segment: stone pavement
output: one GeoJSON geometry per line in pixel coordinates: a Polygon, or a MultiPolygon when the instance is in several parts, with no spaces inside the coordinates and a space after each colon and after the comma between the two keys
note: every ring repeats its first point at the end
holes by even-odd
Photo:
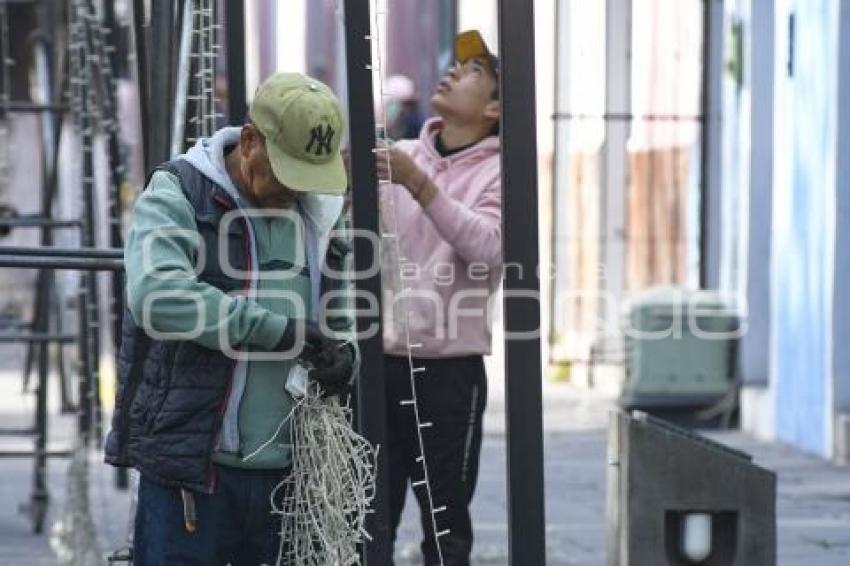
{"type": "MultiPolygon", "coordinates": [[[[546,382],[544,386],[545,480],[547,539],[547,565],[552,566],[602,566],[606,564],[605,541],[605,492],[607,427],[609,413],[615,406],[611,397],[565,385],[546,382]]],[[[821,459],[780,444],[760,442],[741,432],[712,432],[707,434],[712,439],[752,454],[756,463],[778,473],[778,566],[847,566],[850,562],[850,468],[835,467],[821,459]]],[[[490,365],[491,380],[479,485],[472,509],[476,533],[473,564],[508,564],[504,415],[504,389],[497,367],[490,365]]],[[[420,564],[418,550],[419,525],[414,500],[409,492],[397,551],[398,565],[420,564]]]]}
{"type": "MultiPolygon", "coordinates": [[[[613,407],[612,399],[567,385],[546,383],[544,390],[545,459],[547,518],[547,565],[601,566],[605,565],[605,448],[608,411],[613,407]]],[[[779,566],[845,566],[850,563],[850,472],[784,446],[759,442],[742,433],[711,433],[712,438],[753,454],[757,462],[779,473],[778,513],[779,566]]],[[[498,372],[494,372],[485,424],[485,436],[479,485],[473,508],[476,538],[473,565],[507,564],[507,520],[505,475],[504,392],[498,372]]],[[[55,564],[48,535],[31,535],[27,521],[17,513],[17,506],[28,498],[33,470],[29,460],[3,460],[0,469],[0,564],[11,566],[55,564]]],[[[90,508],[97,532],[96,547],[100,553],[121,546],[127,531],[129,495],[113,488],[114,472],[92,453],[90,473],[90,508]]],[[[24,424],[32,403],[20,393],[20,378],[12,372],[0,372],[0,427],[24,424]]],[[[398,565],[418,564],[418,521],[413,500],[409,499],[396,552],[398,565]]],[[[66,492],[67,462],[56,460],[50,462],[51,523],[61,518],[66,492]]],[[[72,438],[73,424],[71,417],[53,417],[51,447],[66,447],[72,438]]],[[[0,448],[27,446],[23,440],[0,438],[0,448]]]]}

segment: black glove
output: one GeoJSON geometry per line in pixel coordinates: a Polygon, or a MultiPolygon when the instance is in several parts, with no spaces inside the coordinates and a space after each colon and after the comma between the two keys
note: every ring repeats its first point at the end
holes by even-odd
{"type": "Polygon", "coordinates": [[[312,346],[306,346],[300,357],[312,367],[308,371],[308,379],[320,386],[322,396],[336,396],[343,397],[350,392],[355,359],[355,350],[351,343],[334,340],[327,340],[321,348],[316,348],[312,346]]]}
{"type": "Polygon", "coordinates": [[[323,335],[318,324],[310,320],[288,318],[282,337],[273,350],[281,352],[293,352],[294,357],[298,357],[306,349],[323,349],[325,342],[329,340],[323,335]],[[303,341],[300,347],[296,352],[296,340],[300,330],[303,341]],[[302,332],[300,327],[304,327],[302,332]]]}

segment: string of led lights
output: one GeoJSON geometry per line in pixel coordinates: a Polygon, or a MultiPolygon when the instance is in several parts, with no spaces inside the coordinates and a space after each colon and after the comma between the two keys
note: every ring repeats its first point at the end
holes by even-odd
{"type": "Polygon", "coordinates": [[[4,1],[0,5],[0,195],[4,195],[9,187],[11,170],[10,155],[10,132],[9,128],[10,118],[9,110],[11,98],[11,68],[14,64],[10,49],[10,33],[8,7],[4,1]]]}
{"type": "Polygon", "coordinates": [[[211,136],[216,130],[217,120],[220,116],[216,108],[215,78],[216,62],[220,50],[219,31],[221,27],[216,21],[215,0],[192,0],[193,35],[191,59],[194,64],[194,81],[193,92],[186,98],[194,103],[194,115],[188,120],[194,127],[195,136],[187,138],[187,142],[191,144],[201,138],[211,136]]]}
{"type": "MultiPolygon", "coordinates": [[[[446,505],[436,506],[430,482],[423,435],[423,431],[433,427],[433,422],[424,421],[419,407],[417,393],[417,379],[427,378],[425,367],[414,365],[414,351],[423,345],[411,341],[410,332],[410,323],[411,313],[407,303],[411,288],[393,289],[401,292],[399,300],[403,313],[402,323],[406,346],[411,392],[411,399],[401,400],[401,405],[409,408],[413,412],[419,451],[416,461],[421,467],[422,475],[421,479],[413,480],[411,485],[414,490],[420,489],[424,491],[428,505],[439,563],[444,564],[440,539],[451,532],[447,530],[438,530],[438,515],[446,511],[446,505]]],[[[370,67],[374,77],[381,103],[378,111],[379,117],[376,121],[376,159],[385,159],[387,163],[388,179],[378,181],[382,187],[394,184],[389,149],[392,144],[386,133],[386,101],[391,95],[385,94],[383,80],[383,50],[381,18],[386,18],[388,13],[388,0],[372,0],[374,21],[371,38],[374,64],[370,67]]],[[[401,285],[404,279],[402,275],[402,264],[405,260],[401,247],[399,225],[395,203],[394,193],[388,192],[389,197],[381,200],[382,216],[389,220],[383,223],[382,241],[391,244],[389,248],[394,269],[393,278],[401,285]]]]}

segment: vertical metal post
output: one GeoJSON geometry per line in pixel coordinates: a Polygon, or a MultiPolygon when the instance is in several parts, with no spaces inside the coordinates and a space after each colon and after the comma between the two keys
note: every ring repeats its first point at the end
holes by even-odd
{"type": "MultiPolygon", "coordinates": [[[[38,348],[38,382],[36,394],[36,430],[34,479],[31,508],[35,533],[41,533],[49,499],[46,480],[47,468],[48,412],[49,345],[46,341],[38,348]]],[[[53,199],[56,190],[58,143],[58,117],[52,113],[45,113],[42,118],[43,153],[44,157],[42,199],[42,216],[50,218],[53,199]]],[[[36,44],[38,63],[40,69],[39,78],[43,90],[42,95],[44,104],[54,104],[53,84],[54,72],[54,33],[53,29],[54,11],[52,6],[44,1],[39,12],[40,27],[45,31],[44,39],[36,44]]],[[[49,270],[40,270],[38,280],[38,293],[45,304],[38,304],[35,327],[39,332],[49,333],[50,312],[49,308],[50,290],[54,284],[53,272],[49,270]]],[[[52,233],[48,227],[41,234],[42,245],[52,245],[52,233]]]]}
{"type": "MultiPolygon", "coordinates": [[[[92,271],[83,274],[84,283],[88,306],[85,316],[89,347],[89,360],[92,378],[88,398],[79,402],[91,404],[94,427],[94,437],[98,443],[102,437],[102,420],[99,390],[99,374],[98,370],[100,349],[98,299],[97,273],[92,271]]],[[[82,244],[87,247],[95,247],[96,240],[94,192],[93,120],[89,113],[88,86],[84,86],[83,108],[81,120],[81,139],[83,170],[83,223],[82,244]]]]}
{"type": "Polygon", "coordinates": [[[148,56],[147,49],[148,43],[145,9],[146,0],[134,0],[133,7],[134,46],[136,62],[137,82],[138,86],[141,128],[143,167],[146,175],[154,166],[150,153],[150,129],[149,125],[150,111],[150,91],[148,67],[148,56]]]}
{"type": "Polygon", "coordinates": [[[175,34],[175,2],[171,0],[151,0],[150,47],[149,56],[155,52],[166,54],[157,65],[149,63],[149,89],[150,111],[148,120],[151,166],[170,160],[172,122],[174,70],[175,34]]]}
{"type": "Polygon", "coordinates": [[[226,61],[228,84],[228,124],[233,125],[241,125],[246,121],[247,111],[246,79],[245,70],[245,9],[244,0],[227,0],[225,18],[226,26],[226,61]]]}
{"type": "Polygon", "coordinates": [[[704,27],[704,59],[702,112],[704,116],[702,136],[700,225],[700,287],[705,288],[715,288],[719,285],[721,256],[721,131],[723,52],[723,0],[705,0],[704,27]]]}
{"type": "MultiPolygon", "coordinates": [[[[116,83],[119,72],[119,52],[117,48],[118,29],[116,23],[113,2],[104,2],[103,7],[103,25],[105,29],[104,40],[113,48],[103,65],[108,65],[109,73],[105,73],[103,80],[111,80],[112,84],[103,85],[109,98],[110,118],[116,121],[116,125],[109,130],[109,156],[112,184],[109,194],[109,222],[110,246],[115,249],[124,247],[121,231],[121,220],[122,214],[121,191],[125,181],[125,168],[122,148],[117,126],[118,114],[117,87],[116,83]]],[[[111,299],[112,329],[115,367],[118,368],[122,334],[124,280],[123,271],[111,272],[111,299]]],[[[120,467],[115,470],[117,488],[126,490],[129,486],[128,468],[120,467]]]]}
{"type": "MultiPolygon", "coordinates": [[[[370,9],[368,0],[345,0],[348,106],[350,125],[350,139],[357,141],[351,144],[351,178],[354,229],[379,234],[378,184],[374,152],[376,137],[372,87],[371,62],[370,9]]],[[[365,559],[367,564],[382,566],[391,563],[387,483],[387,454],[385,446],[386,416],[382,336],[380,329],[380,314],[381,280],[377,272],[374,276],[357,281],[357,295],[372,297],[372,307],[377,302],[378,309],[373,316],[358,316],[358,335],[364,336],[370,328],[379,330],[369,338],[359,341],[362,355],[361,379],[358,385],[358,424],[362,433],[374,444],[383,447],[379,452],[376,495],[367,528],[373,540],[365,546],[365,559]]],[[[355,271],[363,273],[380,261],[379,251],[372,246],[368,238],[359,237],[354,240],[355,271]]]]}
{"type": "Polygon", "coordinates": [[[80,439],[84,446],[88,445],[91,436],[92,406],[90,399],[91,387],[91,367],[89,361],[90,352],[87,315],[88,309],[88,303],[85,291],[81,290],[78,294],[77,302],[78,314],[78,341],[79,373],[78,388],[79,408],[78,427],[80,439]]]}
{"type": "Polygon", "coordinates": [[[545,540],[542,407],[542,379],[540,331],[538,192],[536,137],[534,38],[533,5],[525,0],[499,0],[499,29],[501,65],[500,84],[502,112],[501,120],[504,263],[522,266],[522,270],[508,269],[504,281],[504,319],[505,337],[507,465],[510,562],[513,566],[545,564],[545,540]],[[520,338],[511,335],[526,332],[533,336],[520,338]]]}
{"type": "MultiPolygon", "coordinates": [[[[48,505],[47,472],[48,410],[49,342],[38,345],[35,429],[33,487],[29,509],[35,533],[41,533],[48,505]]],[[[41,213],[44,218],[50,218],[56,183],[56,164],[58,152],[58,133],[55,126],[60,121],[53,113],[45,113],[42,117],[43,172],[42,177],[41,213]]],[[[53,54],[53,7],[46,2],[42,2],[39,15],[40,27],[47,33],[35,46],[43,98],[42,103],[54,105],[53,86],[54,67],[53,54]]],[[[53,285],[53,272],[49,270],[39,270],[37,280],[34,331],[49,334],[50,290],[53,285]]],[[[46,226],[41,232],[41,244],[47,246],[53,243],[51,228],[46,226]]]]}
{"type": "MultiPolygon", "coordinates": [[[[48,502],[48,496],[46,476],[47,458],[48,416],[47,398],[48,392],[48,343],[46,340],[38,349],[38,379],[36,393],[35,438],[34,455],[34,472],[30,511],[33,521],[34,531],[37,535],[42,532],[44,518],[48,502]]],[[[42,329],[46,334],[48,329],[49,308],[45,305],[41,308],[40,319],[35,327],[42,329]]],[[[52,271],[44,270],[46,285],[50,284],[52,271]]],[[[45,298],[50,296],[46,293],[45,298]]]]}

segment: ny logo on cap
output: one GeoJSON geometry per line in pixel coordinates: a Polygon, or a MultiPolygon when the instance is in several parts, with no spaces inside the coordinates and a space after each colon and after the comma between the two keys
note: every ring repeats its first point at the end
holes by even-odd
{"type": "Polygon", "coordinates": [[[331,145],[335,131],[328,125],[318,125],[311,130],[311,137],[308,144],[305,148],[305,152],[310,152],[316,143],[315,155],[320,156],[324,153],[332,153],[331,145]]]}

